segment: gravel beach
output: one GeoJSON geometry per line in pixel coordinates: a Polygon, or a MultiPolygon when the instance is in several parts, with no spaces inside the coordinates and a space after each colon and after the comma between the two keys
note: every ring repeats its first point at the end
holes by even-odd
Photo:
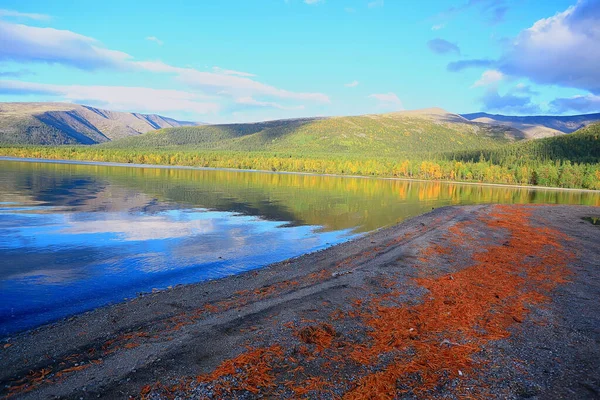
{"type": "Polygon", "coordinates": [[[600,207],[566,206],[484,205],[443,208],[331,248],[231,277],[148,294],[6,338],[0,341],[0,397],[31,399],[66,399],[281,398],[354,399],[387,398],[419,399],[423,398],[600,399],[600,226],[592,223],[600,214],[600,207]]]}

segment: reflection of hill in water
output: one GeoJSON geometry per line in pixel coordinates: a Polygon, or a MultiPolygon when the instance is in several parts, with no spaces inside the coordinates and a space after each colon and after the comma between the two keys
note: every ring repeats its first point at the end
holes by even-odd
{"type": "Polygon", "coordinates": [[[53,212],[58,207],[62,211],[98,212],[141,211],[151,212],[152,208],[161,208],[157,201],[138,190],[115,186],[108,180],[94,174],[93,171],[77,172],[70,169],[58,168],[50,164],[16,163],[2,163],[2,173],[0,173],[0,201],[10,203],[17,203],[21,206],[25,205],[38,206],[35,212],[53,212]],[[47,206],[53,208],[43,208],[47,206]]]}
{"type": "Polygon", "coordinates": [[[483,203],[554,203],[600,205],[600,195],[592,193],[450,184],[435,182],[418,182],[289,174],[276,174],[229,171],[112,167],[59,164],[2,162],[2,193],[30,194],[30,201],[43,202],[56,206],[64,206],[77,211],[143,211],[147,213],[190,206],[257,216],[267,220],[288,221],[295,225],[321,225],[326,231],[354,228],[358,231],[370,231],[444,205],[483,203]]]}

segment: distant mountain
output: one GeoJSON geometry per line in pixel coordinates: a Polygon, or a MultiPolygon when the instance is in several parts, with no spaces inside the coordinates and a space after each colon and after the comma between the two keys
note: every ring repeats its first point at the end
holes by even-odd
{"type": "Polygon", "coordinates": [[[431,152],[467,149],[492,148],[499,145],[523,139],[524,135],[519,131],[509,127],[472,122],[460,116],[438,108],[361,116],[296,119],[271,121],[256,123],[196,126],[164,129],[138,136],[125,138],[104,145],[113,148],[156,148],[179,147],[220,150],[263,151],[282,151],[307,154],[324,153],[356,154],[373,156],[388,155],[411,152],[431,152]]]}
{"type": "Polygon", "coordinates": [[[118,112],[69,103],[0,103],[0,143],[56,145],[71,144],[103,144],[110,147],[156,148],[167,147],[188,147],[200,149],[253,151],[285,151],[297,153],[343,153],[369,155],[393,155],[398,153],[490,149],[503,144],[524,140],[558,136],[573,132],[592,123],[600,120],[600,114],[568,116],[531,116],[517,117],[479,113],[457,115],[439,108],[345,117],[308,118],[270,121],[255,123],[212,125],[178,120],[153,114],[118,112]]]}
{"type": "Polygon", "coordinates": [[[471,121],[489,124],[504,125],[522,131],[527,139],[539,138],[557,136],[567,133],[571,133],[595,122],[600,121],[600,113],[583,115],[565,116],[510,116],[481,113],[462,114],[463,117],[471,121]]]}
{"type": "Polygon", "coordinates": [[[67,103],[0,103],[0,143],[15,144],[42,144],[47,145],[74,144],[96,144],[131,136],[135,136],[162,128],[198,125],[194,122],[179,121],[157,115],[109,111],[92,107],[67,103]]]}

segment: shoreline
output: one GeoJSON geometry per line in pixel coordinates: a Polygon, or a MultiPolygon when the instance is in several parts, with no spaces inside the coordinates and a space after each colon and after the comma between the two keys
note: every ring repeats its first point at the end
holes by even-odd
{"type": "Polygon", "coordinates": [[[477,182],[469,182],[445,180],[433,180],[391,177],[368,176],[360,175],[328,174],[324,174],[305,172],[260,170],[228,168],[202,167],[172,165],[146,164],[123,163],[77,160],[34,158],[25,158],[5,156],[0,156],[0,161],[26,162],[33,163],[37,162],[44,163],[50,163],[80,165],[118,167],[144,168],[163,169],[174,169],[216,171],[260,173],[291,175],[321,176],[326,177],[352,178],[365,179],[373,179],[397,181],[433,183],[439,183],[455,185],[466,185],[498,187],[548,191],[559,191],[593,193],[600,193],[600,190],[571,188],[566,188],[528,185],[517,185],[477,182]]]}
{"type": "MultiPolygon", "coordinates": [[[[315,353],[302,365],[315,373],[323,370],[324,354],[337,354],[357,340],[369,340],[368,332],[355,331],[377,309],[361,311],[353,317],[351,311],[377,296],[387,300],[379,306],[393,307],[387,312],[401,312],[416,307],[423,313],[429,303],[421,286],[439,280],[439,285],[462,284],[463,274],[477,260],[477,250],[468,246],[488,245],[488,253],[497,251],[499,257],[506,257],[506,269],[522,256],[524,260],[546,260],[545,264],[564,259],[564,266],[556,264],[557,272],[569,267],[569,281],[556,277],[556,289],[538,306],[505,321],[510,338],[482,343],[486,351],[483,357],[499,367],[488,377],[506,383],[493,384],[492,397],[504,397],[506,390],[513,394],[533,390],[541,396],[563,389],[579,398],[590,398],[586,387],[600,388],[600,352],[593,332],[600,332],[600,306],[594,293],[600,293],[600,228],[582,220],[585,216],[600,215],[600,206],[496,206],[496,205],[445,207],[347,242],[255,270],[217,280],[185,285],[98,309],[2,340],[4,348],[0,347],[0,397],[9,393],[21,398],[163,398],[165,385],[189,376],[205,376],[228,359],[241,356],[246,344],[261,350],[260,358],[289,361],[282,356],[305,348],[315,353]],[[533,231],[543,240],[554,237],[552,247],[538,247],[541,253],[535,253],[536,242],[527,243],[533,231]],[[502,357],[517,356],[526,360],[518,367],[528,369],[528,377],[502,357]],[[557,247],[568,238],[570,247],[579,249],[573,259],[557,247]],[[557,379],[544,381],[544,369],[552,367],[557,379]],[[550,353],[532,349],[532,345],[554,349],[550,353]],[[472,235],[473,239],[454,241],[457,235],[472,235]],[[520,246],[519,251],[506,251],[506,246],[520,246]],[[348,317],[332,317],[337,311],[348,317]],[[560,356],[562,364],[552,360],[560,356]]],[[[481,379],[487,379],[487,370],[462,365],[465,373],[454,379],[476,388],[481,379]]],[[[177,387],[183,397],[206,395],[207,386],[177,387]]],[[[349,366],[350,377],[364,376],[370,369],[349,366]]],[[[284,397],[300,393],[286,388],[280,393],[284,397]]],[[[341,374],[342,387],[349,377],[341,374]]],[[[453,390],[451,385],[437,390],[453,390]]],[[[429,292],[435,291],[437,286],[431,286],[429,292]]]]}

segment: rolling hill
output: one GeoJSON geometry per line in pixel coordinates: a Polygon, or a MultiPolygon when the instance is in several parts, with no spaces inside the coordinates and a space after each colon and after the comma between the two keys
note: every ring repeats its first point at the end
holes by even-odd
{"type": "Polygon", "coordinates": [[[528,139],[551,137],[574,132],[592,123],[600,121],[600,113],[583,115],[565,116],[510,116],[481,113],[473,113],[471,114],[462,114],[461,116],[471,121],[489,124],[502,125],[522,131],[528,139]]]}
{"type": "Polygon", "coordinates": [[[370,157],[417,153],[433,153],[487,150],[492,151],[506,144],[547,137],[560,137],[600,120],[600,114],[568,116],[534,116],[516,117],[481,113],[457,115],[438,108],[370,115],[279,120],[254,123],[207,125],[171,119],[164,116],[110,111],[82,105],[63,103],[0,103],[0,143],[7,145],[49,145],[98,144],[107,149],[158,149],[286,152],[292,154],[340,154],[370,157]]]}
{"type": "Polygon", "coordinates": [[[352,117],[340,119],[273,121],[267,123],[220,126],[209,126],[204,129],[173,128],[92,146],[12,146],[0,145],[0,156],[68,160],[98,161],[123,163],[222,168],[389,177],[550,186],[600,190],[600,124],[591,125],[573,133],[542,139],[513,141],[507,137],[511,131],[502,133],[486,131],[476,124],[470,126],[473,130],[459,138],[465,142],[459,145],[451,140],[456,132],[456,125],[447,126],[448,120],[458,117],[439,113],[421,112],[400,115],[352,117]],[[318,142],[310,136],[306,146],[292,146],[300,140],[299,134],[309,135],[313,131],[303,131],[317,123],[318,134],[323,135],[323,122],[328,122],[324,126],[338,128],[333,122],[348,124],[353,121],[358,127],[354,132],[362,139],[367,138],[363,124],[371,124],[369,131],[379,127],[382,134],[392,138],[387,147],[374,138],[378,146],[371,151],[360,144],[346,147],[346,151],[331,151],[334,145],[340,146],[339,138],[331,134],[338,141],[318,142]],[[385,123],[385,128],[399,120],[404,124],[416,124],[416,129],[429,128],[418,135],[400,135],[395,129],[389,130],[380,127],[385,123]],[[270,133],[284,140],[267,143],[251,152],[270,133]],[[320,150],[314,144],[326,144],[320,150]]]}
{"type": "Polygon", "coordinates": [[[81,105],[66,103],[0,103],[0,143],[11,144],[36,144],[51,145],[74,144],[96,144],[131,136],[135,136],[161,128],[197,125],[193,122],[179,121],[157,115],[110,111],[81,105]]]}
{"type": "Polygon", "coordinates": [[[258,123],[211,125],[162,129],[135,137],[129,137],[103,145],[103,147],[148,149],[184,147],[198,149],[252,151],[281,151],[308,154],[337,153],[386,156],[400,153],[435,152],[464,149],[492,148],[524,138],[524,133],[509,127],[472,122],[458,115],[449,113],[441,109],[430,109],[371,115],[270,121],[258,123]]]}
{"type": "Polygon", "coordinates": [[[510,163],[523,160],[552,161],[568,161],[574,163],[600,163],[600,123],[593,123],[582,128],[570,134],[517,143],[495,149],[491,149],[478,152],[472,152],[468,151],[460,153],[458,158],[468,161],[475,161],[482,155],[488,159],[495,160],[506,160],[510,163]]]}

